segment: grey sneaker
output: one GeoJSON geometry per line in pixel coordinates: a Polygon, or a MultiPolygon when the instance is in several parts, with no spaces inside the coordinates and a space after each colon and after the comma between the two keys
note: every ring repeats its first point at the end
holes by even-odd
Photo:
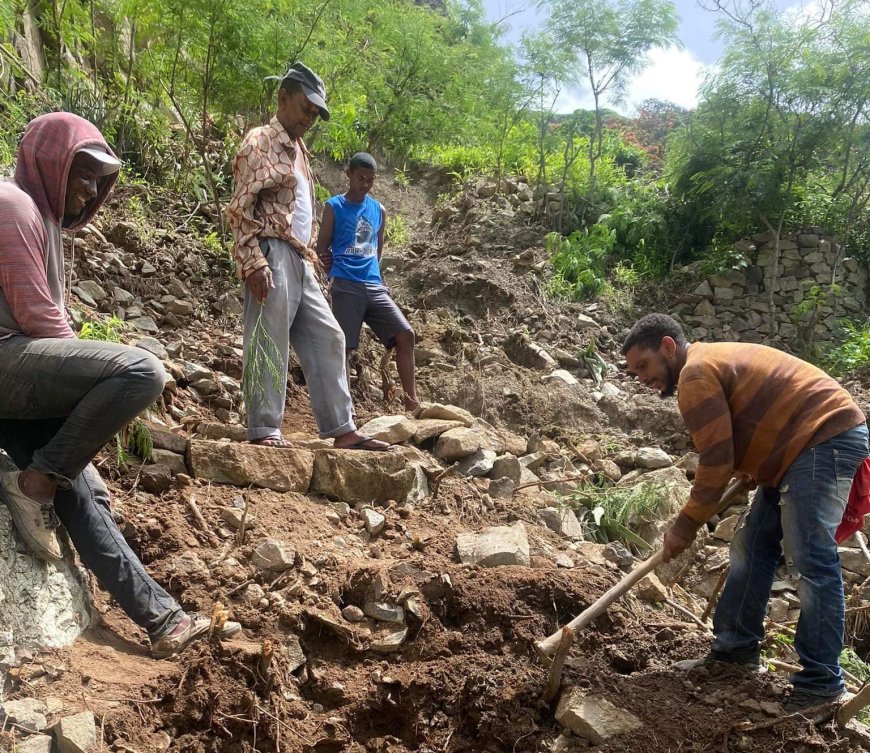
{"type": "MultiPolygon", "coordinates": [[[[168,658],[180,652],[194,641],[207,633],[211,623],[211,619],[197,613],[189,613],[174,628],[153,642],[151,652],[152,657],[158,659],[168,658]]],[[[220,638],[230,638],[241,631],[241,624],[234,621],[225,621],[220,634],[220,638]]]]}
{"type": "Polygon", "coordinates": [[[21,491],[19,484],[20,471],[0,473],[0,496],[9,509],[16,529],[34,555],[46,561],[57,562],[63,560],[63,553],[56,531],[61,525],[56,515],[53,503],[40,503],[30,498],[21,491]]]}

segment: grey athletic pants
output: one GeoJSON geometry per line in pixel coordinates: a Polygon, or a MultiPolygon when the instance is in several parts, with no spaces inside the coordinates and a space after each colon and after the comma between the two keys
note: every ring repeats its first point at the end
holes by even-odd
{"type": "MultiPolygon", "coordinates": [[[[321,438],[340,436],[356,429],[352,418],[353,408],[346,374],[344,334],[335,319],[317,281],[313,270],[287,242],[276,238],[264,238],[260,244],[272,272],[274,286],[261,306],[245,285],[244,341],[244,357],[246,365],[250,354],[254,330],[261,312],[263,325],[277,348],[282,361],[278,366],[286,381],[290,344],[298,357],[308,388],[312,410],[321,438]]],[[[249,441],[280,435],[285,405],[286,387],[278,390],[272,379],[265,374],[261,380],[262,388],[253,404],[247,407],[249,441]]]]}

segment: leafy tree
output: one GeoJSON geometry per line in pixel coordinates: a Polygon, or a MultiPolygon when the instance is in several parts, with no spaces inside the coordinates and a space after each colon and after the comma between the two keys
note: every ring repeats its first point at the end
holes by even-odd
{"type": "Polygon", "coordinates": [[[602,101],[606,98],[615,103],[622,102],[631,77],[646,68],[648,52],[655,47],[664,47],[679,44],[677,36],[678,18],[674,3],[669,0],[540,0],[549,10],[548,28],[556,41],[573,59],[576,69],[572,78],[576,84],[585,83],[593,97],[596,122],[595,135],[588,145],[590,183],[594,185],[597,163],[601,158],[604,146],[602,101]]]}

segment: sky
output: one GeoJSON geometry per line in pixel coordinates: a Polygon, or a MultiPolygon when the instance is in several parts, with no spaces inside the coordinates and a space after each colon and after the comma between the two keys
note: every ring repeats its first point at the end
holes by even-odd
{"type": "MultiPolygon", "coordinates": [[[[625,104],[616,106],[612,103],[603,103],[626,115],[633,115],[637,105],[645,99],[654,98],[670,101],[687,108],[693,108],[698,102],[698,89],[705,75],[714,67],[724,48],[716,36],[717,14],[706,10],[695,0],[675,0],[681,21],[678,33],[684,48],[654,49],[649,55],[649,66],[631,81],[625,104]]],[[[505,42],[517,43],[525,30],[532,31],[542,26],[546,20],[546,14],[537,8],[537,0],[483,0],[489,21],[503,20],[505,42]]],[[[592,97],[586,90],[578,89],[564,91],[557,102],[558,112],[571,112],[578,108],[592,108],[592,97]]],[[[776,6],[781,10],[801,7],[801,0],[776,0],[776,6]]]]}

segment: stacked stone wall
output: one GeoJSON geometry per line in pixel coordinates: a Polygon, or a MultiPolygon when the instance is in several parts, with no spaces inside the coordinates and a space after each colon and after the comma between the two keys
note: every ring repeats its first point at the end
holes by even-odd
{"type": "Polygon", "coordinates": [[[835,340],[842,334],[841,321],[846,318],[861,318],[866,310],[867,271],[853,258],[843,258],[840,245],[835,238],[815,227],[799,232],[782,234],[779,245],[779,264],[774,265],[775,247],[772,232],[759,233],[737,243],[735,247],[746,260],[745,266],[709,276],[696,286],[689,300],[674,309],[695,339],[782,343],[792,345],[835,340]],[[776,310],[776,333],[772,335],[769,317],[769,298],[771,287],[776,310]]]}

